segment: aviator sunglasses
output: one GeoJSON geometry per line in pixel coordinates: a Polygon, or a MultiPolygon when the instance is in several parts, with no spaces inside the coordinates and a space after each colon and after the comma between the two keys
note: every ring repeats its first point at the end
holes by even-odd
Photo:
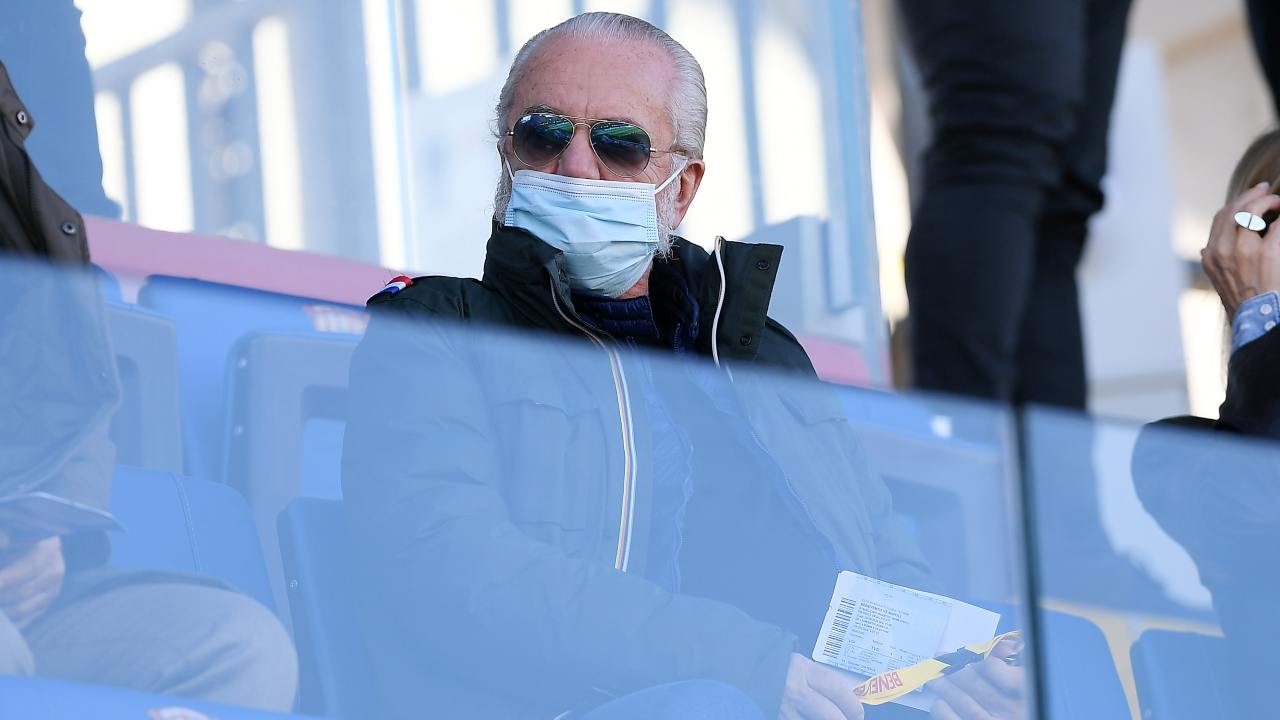
{"type": "Polygon", "coordinates": [[[632,178],[642,173],[647,167],[654,153],[680,153],[674,150],[656,150],[652,148],[650,137],[644,129],[630,122],[583,118],[542,111],[525,113],[506,134],[512,138],[513,151],[519,160],[529,167],[544,167],[556,159],[568,148],[578,125],[588,127],[591,146],[598,160],[613,173],[624,178],[632,178]]]}

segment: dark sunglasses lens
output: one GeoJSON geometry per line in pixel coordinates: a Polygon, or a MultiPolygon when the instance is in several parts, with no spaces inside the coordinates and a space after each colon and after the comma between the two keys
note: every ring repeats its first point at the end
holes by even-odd
{"type": "Polygon", "coordinates": [[[527,165],[534,167],[544,166],[556,158],[571,142],[574,131],[573,122],[565,117],[551,114],[533,113],[521,117],[513,126],[513,148],[518,158],[527,165]]]}
{"type": "Polygon", "coordinates": [[[650,138],[644,130],[633,124],[620,122],[600,122],[593,127],[590,136],[593,147],[600,160],[610,169],[621,176],[630,177],[637,175],[647,167],[650,157],[651,145],[650,138]]]}

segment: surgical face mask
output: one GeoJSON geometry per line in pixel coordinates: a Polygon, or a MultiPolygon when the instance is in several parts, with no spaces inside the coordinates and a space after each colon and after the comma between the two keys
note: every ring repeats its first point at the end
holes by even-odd
{"type": "Polygon", "coordinates": [[[513,180],[503,223],[509,226],[522,228],[563,253],[572,289],[617,297],[636,285],[648,269],[660,241],[656,196],[681,173],[683,165],[661,184],[581,179],[528,170],[512,173],[508,164],[507,171],[513,180]]]}

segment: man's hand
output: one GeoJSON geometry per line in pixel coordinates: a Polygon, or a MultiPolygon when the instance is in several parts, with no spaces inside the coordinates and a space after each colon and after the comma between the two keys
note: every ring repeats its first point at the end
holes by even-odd
{"type": "Polygon", "coordinates": [[[0,531],[0,610],[21,630],[41,615],[60,593],[65,572],[65,565],[60,537],[54,537],[32,543],[13,544],[8,537],[0,531]]]}
{"type": "Polygon", "coordinates": [[[1025,694],[1025,670],[1021,667],[1009,665],[1002,659],[1011,655],[1017,650],[1017,642],[1007,638],[997,645],[986,659],[968,666],[946,677],[930,682],[928,686],[938,694],[939,698],[931,708],[931,717],[941,720],[1022,720],[1028,716],[1025,694]]]}
{"type": "Polygon", "coordinates": [[[779,715],[780,720],[861,720],[864,716],[864,709],[853,691],[855,683],[838,670],[813,661],[801,655],[792,653],[779,715]]]}
{"type": "Polygon", "coordinates": [[[1233,217],[1240,211],[1248,212],[1261,217],[1270,212],[1280,209],[1280,196],[1270,194],[1270,185],[1263,183],[1247,191],[1224,206],[1214,217],[1209,241],[1201,253],[1203,267],[1219,296],[1230,318],[1234,318],[1236,311],[1243,302],[1264,292],[1280,290],[1280,222],[1273,224],[1266,232],[1266,236],[1239,226],[1233,217]]]}

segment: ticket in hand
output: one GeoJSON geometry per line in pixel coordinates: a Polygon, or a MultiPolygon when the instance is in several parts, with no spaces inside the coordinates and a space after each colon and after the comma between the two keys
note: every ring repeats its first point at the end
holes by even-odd
{"type": "MultiPolygon", "coordinates": [[[[852,673],[860,682],[890,671],[908,667],[963,646],[990,641],[1001,618],[998,614],[948,597],[920,591],[846,571],[839,574],[827,613],[812,654],[814,660],[852,673]]],[[[928,711],[935,697],[926,687],[894,697],[893,702],[928,711]]]]}

